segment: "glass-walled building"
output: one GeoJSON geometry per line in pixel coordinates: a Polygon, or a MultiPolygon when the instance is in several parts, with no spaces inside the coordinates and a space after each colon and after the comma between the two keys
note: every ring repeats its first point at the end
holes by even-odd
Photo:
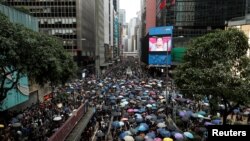
{"type": "Polygon", "coordinates": [[[39,31],[44,33],[62,38],[63,42],[64,48],[73,55],[78,64],[81,65],[92,62],[95,55],[95,24],[94,20],[95,5],[95,1],[75,0],[38,0],[34,1],[28,0],[5,0],[4,4],[27,10],[31,14],[39,19],[39,31]]]}
{"type": "MultiPolygon", "coordinates": [[[[224,29],[227,21],[234,17],[237,17],[245,15],[246,1],[248,0],[177,0],[173,1],[169,0],[171,1],[167,1],[166,7],[162,10],[158,8],[157,11],[157,26],[168,25],[174,25],[174,36],[177,37],[181,36],[182,37],[194,37],[202,35],[214,29],[224,29]]],[[[157,0],[158,7],[159,7],[161,0],[157,0]]]]}

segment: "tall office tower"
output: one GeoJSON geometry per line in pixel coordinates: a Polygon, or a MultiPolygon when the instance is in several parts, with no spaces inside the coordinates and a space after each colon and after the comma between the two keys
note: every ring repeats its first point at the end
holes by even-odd
{"type": "Polygon", "coordinates": [[[95,15],[95,1],[93,0],[32,0],[26,1],[22,0],[5,0],[3,4],[11,6],[28,10],[30,14],[38,18],[39,22],[39,31],[47,34],[59,37],[63,40],[63,44],[65,49],[73,55],[79,66],[86,65],[93,62],[95,54],[95,19],[93,15],[95,15]]]}
{"type": "Polygon", "coordinates": [[[157,8],[156,12],[157,22],[157,26],[172,25],[174,26],[174,36],[194,37],[202,35],[214,29],[224,29],[227,21],[234,17],[237,17],[245,15],[246,0],[189,0],[167,0],[166,6],[162,10],[160,7],[162,0],[157,0],[157,8]]]}

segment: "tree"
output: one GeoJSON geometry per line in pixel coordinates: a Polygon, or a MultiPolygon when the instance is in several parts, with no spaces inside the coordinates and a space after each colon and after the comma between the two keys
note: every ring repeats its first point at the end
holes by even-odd
{"type": "Polygon", "coordinates": [[[212,113],[218,106],[218,102],[222,102],[225,107],[223,113],[223,124],[226,124],[226,118],[234,109],[240,105],[248,103],[250,98],[249,94],[250,78],[249,76],[250,72],[250,59],[246,57],[246,53],[249,48],[248,44],[248,40],[244,33],[236,29],[229,29],[224,31],[220,30],[205,35],[197,38],[192,41],[191,42],[184,57],[184,63],[178,66],[174,73],[174,77],[176,84],[181,90],[185,95],[194,97],[199,96],[206,96],[209,98],[210,106],[212,113]]]}
{"type": "Polygon", "coordinates": [[[21,25],[12,24],[8,19],[8,18],[0,13],[0,72],[0,102],[6,98],[8,91],[12,89],[17,87],[19,82],[20,78],[27,76],[38,84],[43,85],[49,82],[55,83],[64,82],[68,80],[74,74],[76,70],[76,66],[71,57],[67,54],[63,48],[62,44],[59,40],[54,37],[39,33],[26,28],[21,25]]]}

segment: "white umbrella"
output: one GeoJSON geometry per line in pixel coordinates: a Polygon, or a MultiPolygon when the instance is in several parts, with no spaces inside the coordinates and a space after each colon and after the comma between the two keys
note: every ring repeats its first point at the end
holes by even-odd
{"type": "Polygon", "coordinates": [[[133,137],[131,136],[125,136],[124,139],[126,141],[135,141],[133,137]]]}
{"type": "Polygon", "coordinates": [[[151,108],[153,106],[151,104],[147,104],[146,107],[151,108]]]}
{"type": "Polygon", "coordinates": [[[61,116],[57,116],[53,118],[54,121],[58,121],[62,120],[62,117],[61,116]]]}
{"type": "Polygon", "coordinates": [[[159,124],[158,122],[157,127],[162,128],[166,127],[166,124],[162,122],[160,123],[159,124]]]}

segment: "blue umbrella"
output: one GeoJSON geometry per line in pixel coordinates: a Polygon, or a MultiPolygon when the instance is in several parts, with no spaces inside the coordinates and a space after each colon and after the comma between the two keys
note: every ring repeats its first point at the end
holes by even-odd
{"type": "Polygon", "coordinates": [[[115,100],[117,98],[114,96],[110,96],[109,99],[111,100],[115,100]]]}
{"type": "Polygon", "coordinates": [[[120,139],[123,139],[125,136],[129,135],[127,132],[122,132],[119,136],[120,139]]]}
{"type": "Polygon", "coordinates": [[[138,112],[142,113],[146,111],[146,109],[145,108],[141,108],[141,110],[140,108],[138,112]]]}
{"type": "Polygon", "coordinates": [[[192,111],[187,111],[185,115],[190,117],[193,113],[192,111]]]}
{"type": "Polygon", "coordinates": [[[142,123],[138,126],[140,127],[137,127],[137,130],[140,131],[146,131],[150,128],[149,127],[146,123],[142,123]]]}
{"type": "Polygon", "coordinates": [[[185,136],[190,139],[193,139],[194,137],[192,133],[188,132],[184,132],[184,136],[185,136]]]}
{"type": "Polygon", "coordinates": [[[220,119],[217,119],[210,121],[214,124],[219,125],[222,121],[220,119]]]}
{"type": "Polygon", "coordinates": [[[115,121],[112,123],[112,127],[117,128],[121,127],[120,126],[120,125],[119,121],[115,121]]]}
{"type": "Polygon", "coordinates": [[[155,132],[150,132],[145,135],[153,139],[156,137],[155,132]]]}
{"type": "Polygon", "coordinates": [[[202,111],[200,111],[196,114],[204,115],[202,116],[206,115],[206,112],[202,111]]]}
{"type": "Polygon", "coordinates": [[[172,134],[168,131],[166,130],[162,130],[159,132],[162,137],[170,137],[171,135],[172,134]]]}

